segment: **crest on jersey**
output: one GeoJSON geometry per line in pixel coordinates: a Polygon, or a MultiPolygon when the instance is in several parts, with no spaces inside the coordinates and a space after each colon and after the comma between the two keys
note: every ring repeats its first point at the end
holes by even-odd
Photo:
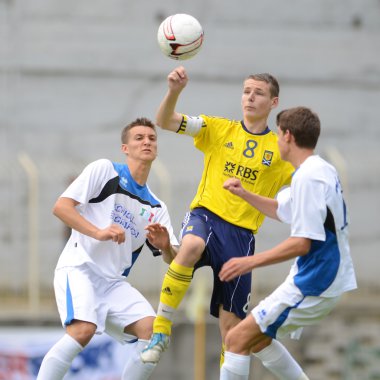
{"type": "Polygon", "coordinates": [[[273,152],[271,151],[265,150],[262,161],[263,166],[264,165],[269,166],[271,165],[273,156],[273,152]]]}

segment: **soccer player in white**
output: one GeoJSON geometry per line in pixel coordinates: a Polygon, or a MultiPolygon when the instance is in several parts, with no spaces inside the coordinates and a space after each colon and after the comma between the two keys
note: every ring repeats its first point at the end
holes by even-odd
{"type": "Polygon", "coordinates": [[[54,214],[73,230],[71,235],[60,257],[55,271],[54,284],[56,299],[62,323],[67,333],[52,347],[43,359],[37,380],[61,380],[68,371],[73,360],[89,342],[95,334],[106,333],[122,343],[134,345],[133,354],[127,358],[122,376],[122,380],[147,380],[156,366],[152,363],[141,363],[140,353],[151,336],[155,313],[152,307],[140,292],[129,284],[125,279],[146,243],[155,256],[161,255],[165,262],[170,263],[176,254],[178,243],[174,235],[166,205],[154,195],[146,184],[152,163],[157,155],[157,137],[154,124],[147,118],[138,118],[125,127],[122,132],[122,151],[126,156],[126,164],[114,163],[106,159],[101,159],[89,164],[58,199],[53,210],[54,214]]]}
{"type": "Polygon", "coordinates": [[[260,196],[244,189],[239,179],[231,178],[225,182],[224,188],[243,199],[266,215],[284,222],[291,224],[291,233],[289,238],[273,248],[253,256],[242,258],[234,258],[225,263],[219,275],[221,281],[229,281],[237,276],[251,271],[256,268],[296,258],[287,278],[274,292],[258,304],[245,319],[227,333],[225,360],[221,370],[220,380],[246,380],[249,376],[250,353],[253,353],[277,378],[285,380],[304,380],[309,379],[299,365],[285,348],[277,339],[289,334],[298,339],[303,327],[317,323],[333,309],[342,293],[357,288],[353,265],[349,249],[347,212],[338,175],[334,167],[313,152],[320,134],[320,122],[318,116],[306,107],[298,107],[281,112],[278,118],[278,144],[282,158],[292,163],[296,170],[290,187],[279,193],[276,200],[260,196]]]}

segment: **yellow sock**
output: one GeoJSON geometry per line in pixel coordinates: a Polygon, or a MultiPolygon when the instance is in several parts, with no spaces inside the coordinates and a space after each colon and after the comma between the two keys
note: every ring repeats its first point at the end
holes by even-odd
{"type": "Polygon", "coordinates": [[[223,342],[222,345],[220,357],[220,366],[221,368],[224,362],[225,354],[225,345],[223,342]]]}
{"type": "Polygon", "coordinates": [[[194,268],[192,267],[186,267],[172,261],[166,274],[165,275],[162,285],[160,297],[160,304],[156,318],[154,322],[153,329],[154,333],[163,333],[171,336],[171,331],[172,321],[170,317],[179,305],[187,291],[187,290],[190,285],[194,268]]]}

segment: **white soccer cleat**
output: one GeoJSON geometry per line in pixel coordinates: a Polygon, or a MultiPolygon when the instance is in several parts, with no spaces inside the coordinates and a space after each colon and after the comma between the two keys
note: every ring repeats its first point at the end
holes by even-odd
{"type": "Polygon", "coordinates": [[[161,333],[154,333],[151,338],[150,342],[143,350],[140,355],[142,362],[147,363],[158,363],[160,359],[162,353],[168,348],[170,339],[168,335],[161,333]]]}

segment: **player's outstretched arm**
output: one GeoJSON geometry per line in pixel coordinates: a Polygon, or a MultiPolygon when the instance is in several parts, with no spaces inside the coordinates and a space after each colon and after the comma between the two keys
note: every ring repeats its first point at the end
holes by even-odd
{"type": "Polygon", "coordinates": [[[279,263],[292,259],[298,256],[302,256],[308,253],[310,249],[311,243],[310,239],[301,237],[290,237],[285,240],[276,246],[260,253],[256,253],[252,256],[233,258],[226,262],[219,273],[219,278],[223,281],[229,281],[236,277],[247,273],[258,267],[262,267],[279,263]]]}
{"type": "Polygon", "coordinates": [[[158,223],[153,223],[145,227],[147,234],[146,236],[150,244],[151,244],[162,252],[162,258],[166,263],[170,264],[173,259],[176,255],[178,251],[178,247],[170,245],[170,239],[169,234],[166,227],[158,223]]]}
{"type": "Polygon", "coordinates": [[[168,90],[157,111],[156,118],[156,122],[158,126],[164,129],[176,132],[178,130],[182,120],[182,115],[174,110],[175,109],[179,95],[188,82],[188,78],[184,67],[179,66],[168,75],[168,90]]]}
{"type": "Polygon", "coordinates": [[[223,183],[223,188],[240,197],[254,207],[259,211],[269,217],[274,219],[279,220],[277,213],[278,204],[277,200],[269,198],[247,191],[242,185],[240,180],[236,178],[229,178],[223,183]]]}
{"type": "Polygon", "coordinates": [[[82,216],[77,210],[76,207],[79,203],[71,198],[61,197],[56,201],[52,213],[65,223],[69,227],[83,234],[98,240],[103,241],[111,240],[119,244],[123,243],[125,240],[125,230],[120,226],[116,224],[113,224],[103,229],[99,229],[82,216]]]}

